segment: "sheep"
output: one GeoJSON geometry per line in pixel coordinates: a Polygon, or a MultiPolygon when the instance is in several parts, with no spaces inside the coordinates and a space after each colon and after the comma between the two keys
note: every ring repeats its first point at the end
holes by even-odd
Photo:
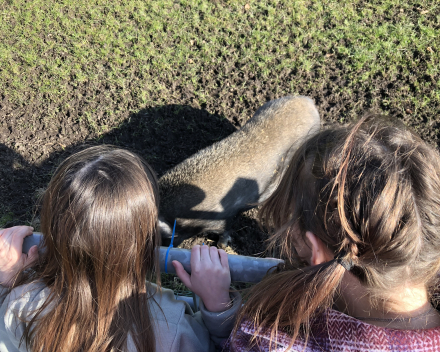
{"type": "Polygon", "coordinates": [[[253,207],[268,198],[277,186],[291,156],[298,145],[305,137],[318,131],[320,127],[320,117],[313,100],[304,96],[286,96],[266,103],[256,111],[254,115],[243,127],[224,139],[196,153],[165,173],[159,180],[160,196],[159,226],[163,238],[171,238],[173,222],[177,220],[176,236],[179,243],[186,238],[205,232],[213,232],[220,235],[219,246],[225,246],[229,240],[229,228],[233,217],[238,213],[253,207]]]}

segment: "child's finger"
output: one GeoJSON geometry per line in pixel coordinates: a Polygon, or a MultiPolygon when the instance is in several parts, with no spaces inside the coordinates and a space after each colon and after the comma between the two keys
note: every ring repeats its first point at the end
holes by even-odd
{"type": "Polygon", "coordinates": [[[229,271],[228,254],[222,249],[218,249],[220,260],[222,267],[228,270],[229,271]]]}
{"type": "Polygon", "coordinates": [[[210,248],[210,256],[211,260],[214,265],[221,265],[218,251],[217,247],[213,246],[211,247],[210,248]]]}
{"type": "Polygon", "coordinates": [[[0,236],[1,237],[2,245],[5,249],[7,246],[8,250],[11,245],[13,235],[14,231],[14,228],[8,228],[8,229],[3,230],[0,236]]]}
{"type": "Polygon", "coordinates": [[[206,262],[204,263],[208,263],[211,262],[210,253],[210,246],[204,245],[200,247],[200,260],[206,262]]]}
{"type": "Polygon", "coordinates": [[[176,273],[184,285],[190,289],[191,291],[192,289],[191,278],[190,276],[183,267],[181,263],[175,260],[171,262],[172,263],[175,269],[176,273]]]}
{"type": "Polygon", "coordinates": [[[191,258],[190,263],[191,261],[191,267],[194,264],[198,263],[200,260],[200,245],[195,245],[191,250],[191,258]]]}
{"type": "Polygon", "coordinates": [[[33,227],[23,226],[19,226],[13,231],[11,241],[11,246],[16,250],[21,252],[18,253],[21,253],[23,245],[24,238],[32,234],[33,227]]]}

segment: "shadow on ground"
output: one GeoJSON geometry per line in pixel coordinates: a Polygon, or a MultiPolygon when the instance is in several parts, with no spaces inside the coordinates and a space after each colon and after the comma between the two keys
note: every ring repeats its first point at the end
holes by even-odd
{"type": "Polygon", "coordinates": [[[138,113],[132,115],[118,127],[97,139],[87,139],[80,143],[65,147],[46,156],[45,160],[35,165],[29,163],[20,155],[20,150],[27,148],[24,144],[16,152],[0,142],[0,193],[1,197],[0,214],[3,214],[0,225],[9,226],[32,221],[36,210],[34,206],[38,199],[38,195],[46,187],[55,168],[64,159],[73,153],[92,145],[103,144],[111,144],[132,150],[146,159],[157,173],[159,177],[167,170],[201,149],[225,137],[236,130],[228,120],[216,115],[210,114],[203,110],[181,105],[167,105],[142,110],[138,113]]]}
{"type": "MultiPolygon", "coordinates": [[[[73,153],[92,145],[103,144],[110,144],[129,149],[144,157],[157,173],[159,177],[166,171],[196,152],[224,138],[237,129],[226,119],[218,115],[210,114],[204,110],[196,109],[189,106],[175,105],[167,105],[142,110],[138,113],[131,115],[124,123],[97,139],[86,139],[82,142],[71,145],[50,153],[38,164],[32,164],[27,162],[20,153],[24,146],[15,151],[0,142],[0,227],[5,227],[21,224],[31,224],[38,229],[38,199],[47,185],[56,167],[60,162],[73,153]]],[[[250,235],[255,224],[254,220],[245,218],[241,220],[233,220],[232,228],[250,235]]],[[[242,254],[258,253],[262,249],[258,246],[242,254]]],[[[199,239],[193,239],[188,245],[198,243],[199,239]]],[[[264,234],[259,231],[258,237],[264,238],[264,234]]],[[[248,246],[245,240],[241,245],[248,246]]],[[[205,237],[199,240],[204,241],[205,237]]]]}
{"type": "MultiPolygon", "coordinates": [[[[159,177],[166,171],[198,151],[224,138],[236,130],[230,122],[221,116],[210,114],[204,110],[197,109],[183,105],[168,105],[141,110],[138,114],[133,114],[124,123],[97,139],[87,139],[81,142],[50,153],[38,164],[32,164],[27,162],[20,153],[27,146],[22,146],[17,152],[0,142],[0,227],[7,227],[22,224],[30,224],[37,229],[39,225],[38,206],[39,197],[46,187],[57,165],[70,155],[91,145],[104,144],[111,144],[131,150],[145,158],[157,173],[159,177]]],[[[235,238],[231,245],[234,250],[241,254],[255,254],[263,251],[262,242],[265,238],[264,232],[258,230],[252,216],[237,217],[228,221],[227,227],[231,227],[235,238]]],[[[213,243],[211,239],[216,237],[203,236],[190,239],[184,246],[188,247],[200,242],[213,243]]]]}

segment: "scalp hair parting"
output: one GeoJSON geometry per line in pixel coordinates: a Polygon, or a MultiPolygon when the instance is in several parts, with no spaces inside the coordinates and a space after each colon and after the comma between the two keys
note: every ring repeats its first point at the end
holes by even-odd
{"type": "Polygon", "coordinates": [[[154,292],[146,279],[153,280],[154,272],[159,282],[155,250],[161,244],[157,229],[158,209],[158,190],[155,174],[146,162],[131,152],[108,146],[98,146],[86,149],[69,157],[59,166],[51,180],[43,198],[41,217],[41,225],[46,250],[34,274],[27,281],[41,281],[48,287],[50,294],[42,307],[37,309],[28,324],[23,338],[32,351],[86,351],[91,352],[114,351],[127,351],[128,340],[134,343],[138,351],[155,351],[155,343],[152,318],[149,311],[149,303],[154,292]]]}
{"type": "Polygon", "coordinates": [[[426,286],[434,305],[438,305],[431,293],[438,282],[440,243],[440,159],[438,153],[397,121],[373,115],[369,115],[348,126],[336,126],[321,131],[307,140],[295,153],[277,189],[263,205],[259,214],[260,221],[274,231],[269,240],[269,248],[279,247],[287,264],[285,269],[269,275],[249,291],[247,303],[241,309],[233,335],[237,332],[241,321],[245,319],[252,322],[256,330],[252,343],[258,343],[257,332],[263,328],[271,330],[271,340],[275,342],[279,330],[288,331],[292,337],[290,348],[298,336],[308,339],[313,318],[332,306],[340,283],[346,269],[340,263],[340,259],[298,269],[291,269],[290,263],[298,262],[294,244],[310,230],[335,253],[335,257],[349,262],[350,272],[357,277],[372,297],[382,297],[406,283],[426,286]]]}

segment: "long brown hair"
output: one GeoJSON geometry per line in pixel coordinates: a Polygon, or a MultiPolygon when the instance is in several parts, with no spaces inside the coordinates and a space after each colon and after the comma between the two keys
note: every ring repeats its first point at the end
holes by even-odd
{"type": "Polygon", "coordinates": [[[311,320],[333,304],[345,269],[334,260],[322,264],[294,270],[289,268],[290,263],[298,262],[294,246],[300,235],[304,238],[306,231],[311,231],[337,255],[342,255],[354,265],[351,271],[359,280],[372,297],[384,297],[384,293],[399,287],[410,279],[412,284],[424,284],[432,294],[440,267],[440,158],[436,151],[398,122],[383,117],[366,116],[358,122],[347,126],[337,126],[321,131],[306,141],[296,152],[276,191],[263,205],[259,214],[260,220],[273,231],[270,240],[270,248],[277,247],[287,262],[286,269],[270,275],[251,289],[247,302],[240,312],[234,332],[238,330],[241,319],[251,320],[256,328],[253,343],[258,343],[256,338],[259,328],[269,328],[273,342],[279,330],[289,331],[292,337],[291,346],[299,334],[308,340],[311,320]]]}
{"type": "Polygon", "coordinates": [[[158,206],[158,192],[155,174],[146,162],[131,152],[108,146],[98,146],[86,149],[69,157],[59,166],[51,180],[43,198],[41,217],[41,225],[46,250],[32,280],[41,280],[50,290],[49,296],[27,325],[24,337],[26,344],[34,351],[50,350],[55,351],[126,351],[128,338],[132,339],[138,351],[155,351],[155,342],[148,302],[152,293],[145,279],[152,279],[154,271],[158,275],[155,250],[160,240],[157,230],[158,206]]]}

